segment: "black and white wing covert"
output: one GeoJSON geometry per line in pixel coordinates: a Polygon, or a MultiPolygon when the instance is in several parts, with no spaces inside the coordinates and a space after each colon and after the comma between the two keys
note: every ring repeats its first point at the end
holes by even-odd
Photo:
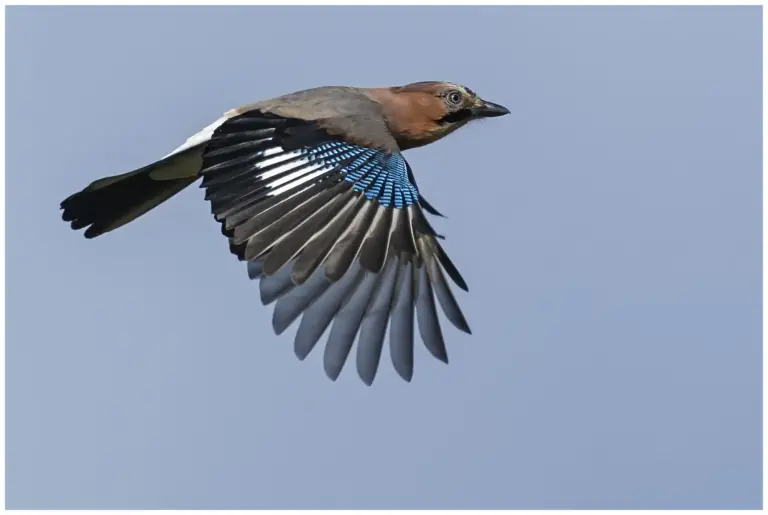
{"type": "Polygon", "coordinates": [[[322,123],[283,117],[253,109],[228,119],[215,130],[203,154],[202,186],[234,254],[247,263],[250,279],[258,279],[263,304],[274,303],[273,328],[279,335],[301,316],[294,343],[297,356],[304,360],[330,326],[324,353],[324,368],[330,378],[337,379],[357,337],[356,363],[359,376],[369,385],[373,382],[381,357],[387,325],[392,363],[400,376],[410,382],[413,372],[414,318],[424,344],[432,355],[447,363],[447,354],[435,303],[436,298],[448,320],[461,331],[471,332],[445,276],[466,291],[467,285],[442,248],[423,211],[439,215],[419,194],[410,167],[399,152],[366,146],[327,129],[322,123]]]}

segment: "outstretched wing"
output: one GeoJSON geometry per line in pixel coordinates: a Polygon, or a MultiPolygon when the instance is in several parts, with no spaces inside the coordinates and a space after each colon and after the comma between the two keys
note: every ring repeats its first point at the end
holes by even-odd
{"type": "Polygon", "coordinates": [[[373,382],[381,357],[386,329],[389,324],[391,359],[398,374],[409,381],[413,372],[414,313],[422,340],[431,354],[447,363],[447,354],[434,300],[436,296],[448,320],[461,331],[471,332],[447,282],[446,275],[464,291],[467,285],[438,242],[438,237],[424,216],[423,210],[437,214],[418,193],[409,165],[398,151],[373,143],[352,142],[322,120],[308,121],[252,110],[230,118],[216,129],[203,155],[202,186],[234,254],[248,262],[249,277],[260,280],[261,299],[266,306],[274,302],[273,327],[278,335],[301,316],[294,344],[297,356],[304,360],[330,326],[324,357],[326,374],[336,380],[359,334],[356,359],[359,376],[369,385],[373,382]]]}

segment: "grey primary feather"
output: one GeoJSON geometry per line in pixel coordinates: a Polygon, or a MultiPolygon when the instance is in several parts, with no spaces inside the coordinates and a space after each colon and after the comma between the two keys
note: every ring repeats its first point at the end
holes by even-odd
{"type": "Polygon", "coordinates": [[[333,380],[337,380],[352,346],[369,302],[377,284],[377,275],[366,271],[363,279],[333,320],[324,355],[324,366],[327,376],[333,380]]]}
{"type": "Polygon", "coordinates": [[[280,334],[292,324],[309,305],[325,291],[331,283],[326,279],[322,270],[318,269],[305,283],[294,287],[287,293],[282,296],[277,300],[273,313],[273,328],[276,334],[280,334]]]}
{"type": "Polygon", "coordinates": [[[423,263],[417,270],[418,284],[418,293],[416,301],[416,311],[419,330],[423,341],[426,347],[431,354],[438,359],[446,363],[448,362],[448,358],[439,321],[437,315],[432,287],[427,274],[426,267],[423,263]]]}
{"type": "Polygon", "coordinates": [[[399,265],[397,283],[394,293],[394,303],[392,307],[390,323],[390,354],[393,365],[398,374],[407,381],[412,380],[414,351],[413,340],[413,320],[414,316],[413,307],[413,268],[409,257],[401,256],[397,258],[399,265]]]}
{"type": "Polygon", "coordinates": [[[389,259],[385,268],[381,272],[378,288],[369,304],[362,321],[360,328],[360,333],[357,350],[357,368],[359,376],[366,384],[371,385],[375,377],[380,360],[391,304],[392,295],[396,279],[398,264],[394,257],[389,259]]]}
{"type": "Polygon", "coordinates": [[[316,301],[312,303],[304,313],[294,342],[295,354],[302,360],[309,354],[331,322],[343,304],[362,278],[364,273],[358,263],[354,263],[347,274],[338,281],[333,283],[316,301]]]}
{"type": "Polygon", "coordinates": [[[264,258],[257,258],[259,259],[254,259],[247,262],[247,270],[249,279],[253,280],[258,278],[262,276],[263,268],[264,258]]]}
{"type": "Polygon", "coordinates": [[[270,276],[262,275],[259,284],[261,300],[264,305],[269,305],[280,297],[288,292],[294,285],[291,279],[291,273],[290,266],[286,266],[275,274],[270,276]]]}

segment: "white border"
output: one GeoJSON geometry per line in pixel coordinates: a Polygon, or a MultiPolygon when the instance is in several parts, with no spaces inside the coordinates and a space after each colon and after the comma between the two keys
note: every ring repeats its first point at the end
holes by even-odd
{"type": "Polygon", "coordinates": [[[653,6],[748,6],[765,5],[764,1],[755,0],[734,2],[698,1],[687,0],[671,1],[659,1],[639,0],[618,2],[605,0],[594,0],[588,3],[571,0],[535,0],[526,2],[518,1],[486,0],[474,2],[470,1],[448,0],[369,0],[365,1],[343,0],[330,1],[310,0],[289,0],[256,2],[245,0],[230,0],[217,4],[200,0],[194,1],[169,0],[163,1],[140,0],[130,1],[84,1],[68,2],[63,0],[33,1],[26,2],[6,1],[4,5],[93,5],[97,6],[110,5],[141,5],[164,6],[171,5],[188,6],[192,5],[203,6],[260,5],[273,5],[277,6],[292,5],[337,5],[346,6],[363,5],[403,5],[416,6],[431,5],[435,6],[448,5],[491,6],[505,5],[538,6],[546,5],[555,6],[636,6],[640,5],[653,6]]]}
{"type": "MultiPolygon", "coordinates": [[[[594,0],[588,4],[571,0],[522,2],[516,1],[485,0],[481,2],[440,1],[430,0],[409,1],[405,0],[372,0],[364,1],[338,0],[331,2],[312,0],[288,0],[265,2],[257,2],[241,0],[228,0],[225,5],[441,5],[627,5],[738,5],[765,6],[764,1],[744,1],[736,3],[725,2],[680,0],[675,2],[637,1],[612,2],[603,0],[594,0]]],[[[145,0],[123,1],[83,1],[73,2],[49,1],[5,2],[5,5],[189,5],[216,5],[209,2],[170,0],[161,2],[145,0]]],[[[0,254],[0,284],[5,291],[5,122],[0,129],[0,154],[3,179],[0,183],[0,230],[2,250],[0,254]]],[[[3,379],[0,383],[0,416],[2,420],[0,427],[0,456],[5,464],[5,294],[0,303],[0,326],[3,351],[0,358],[3,379]]],[[[2,76],[0,109],[5,119],[5,8],[0,15],[3,35],[1,44],[2,76]]],[[[763,201],[763,300],[768,290],[766,276],[766,257],[768,250],[765,235],[768,218],[768,209],[763,201]]],[[[765,408],[766,384],[763,380],[763,491],[765,492],[768,481],[764,466],[768,455],[765,444],[766,423],[768,419],[765,408]]],[[[700,511],[704,513],[723,512],[738,512],[735,510],[632,510],[633,513],[670,513],[675,515],[700,511]]],[[[83,510],[83,513],[137,513],[143,510],[83,510]]],[[[0,500],[5,511],[5,466],[3,466],[0,487],[0,500]]],[[[215,512],[214,510],[163,510],[163,514],[215,512]]],[[[766,76],[766,42],[764,33],[763,38],[763,85],[765,92],[766,76]]],[[[395,511],[389,510],[376,513],[410,513],[422,515],[430,511],[395,511]]],[[[297,510],[276,511],[271,510],[262,512],[277,515],[298,513],[297,510]]],[[[24,510],[27,514],[46,513],[61,513],[53,510],[24,510]]],[[[768,195],[768,189],[763,171],[763,200],[768,195]]],[[[630,510],[600,510],[600,514],[611,514],[630,510]]],[[[768,332],[763,322],[763,338],[764,348],[768,332]]],[[[763,94],[763,121],[768,112],[763,94]]],[[[765,152],[767,137],[763,129],[763,156],[765,152]]],[[[455,514],[474,513],[469,510],[445,512],[455,514]]],[[[227,510],[227,512],[252,512],[257,510],[227,510]]],[[[763,371],[768,362],[763,350],[763,371]]],[[[768,311],[763,301],[763,321],[768,311]]],[[[763,9],[763,26],[765,29],[767,17],[763,9]]],[[[566,510],[547,510],[553,513],[566,513],[566,510]]],[[[538,513],[532,510],[516,510],[523,513],[538,513]]],[[[345,513],[362,513],[362,510],[349,510],[345,513]]],[[[329,510],[315,512],[325,514],[336,513],[329,510]]],[[[82,510],[68,510],[73,513],[78,513],[82,510]]]]}

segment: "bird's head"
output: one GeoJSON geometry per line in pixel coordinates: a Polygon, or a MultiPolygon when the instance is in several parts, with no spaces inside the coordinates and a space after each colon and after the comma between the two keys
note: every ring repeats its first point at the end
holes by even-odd
{"type": "Polygon", "coordinates": [[[409,96],[421,107],[431,114],[434,121],[441,124],[464,124],[474,119],[502,116],[510,113],[508,109],[500,105],[484,100],[468,87],[448,82],[418,82],[393,89],[396,93],[409,96]]]}
{"type": "Polygon", "coordinates": [[[430,82],[418,82],[399,87],[371,90],[372,96],[383,105],[389,126],[402,150],[428,144],[442,138],[473,120],[502,116],[510,113],[508,109],[498,104],[482,99],[471,89],[454,83],[429,81],[430,82]]]}

